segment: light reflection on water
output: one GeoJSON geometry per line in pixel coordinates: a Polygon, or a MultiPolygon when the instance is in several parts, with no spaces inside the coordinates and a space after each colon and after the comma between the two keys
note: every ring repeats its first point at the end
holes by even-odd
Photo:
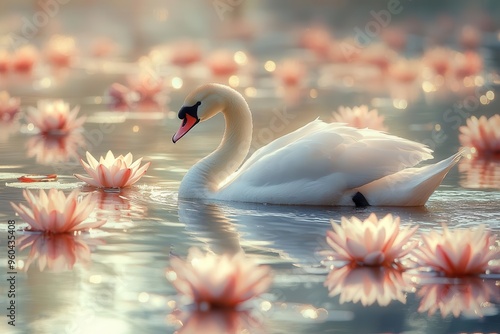
{"type": "MultiPolygon", "coordinates": [[[[30,265],[27,273],[21,272],[17,275],[19,332],[60,333],[88,333],[99,332],[122,333],[145,333],[172,332],[177,329],[187,333],[193,328],[247,328],[252,333],[324,332],[328,330],[347,333],[358,332],[415,332],[492,331],[500,322],[497,300],[489,303],[483,319],[468,316],[443,318],[438,310],[432,315],[419,311],[422,297],[412,292],[405,293],[406,303],[396,300],[383,307],[377,305],[365,306],[352,302],[341,303],[338,296],[329,297],[327,288],[322,285],[328,274],[316,252],[325,246],[325,231],[330,228],[330,218],[338,222],[342,216],[367,217],[372,211],[380,216],[390,213],[400,216],[403,224],[419,224],[422,230],[430,230],[443,223],[458,227],[471,227],[481,223],[498,232],[500,194],[495,187],[472,189],[463,184],[463,176],[456,167],[423,208],[400,208],[372,207],[366,208],[281,206],[240,203],[206,203],[198,201],[177,201],[177,190],[183,175],[192,164],[216,147],[222,127],[216,120],[197,129],[176,145],[170,144],[170,137],[178,125],[177,120],[145,121],[135,133],[136,119],[121,122],[92,152],[96,156],[111,148],[116,153],[133,152],[134,156],[145,156],[144,161],[152,161],[151,169],[138,185],[119,194],[94,192],[98,204],[94,216],[108,218],[108,223],[94,236],[79,236],[89,247],[91,262],[87,263],[88,254],[58,258],[40,272],[39,262],[30,265]],[[269,294],[256,303],[271,303],[264,310],[258,307],[257,322],[242,314],[196,315],[189,319],[175,314],[179,298],[164,276],[170,253],[185,255],[192,245],[218,253],[244,251],[259,262],[269,264],[275,269],[276,281],[269,294]],[[61,270],[47,270],[55,267],[61,270]]],[[[13,134],[8,143],[0,146],[3,158],[0,217],[4,221],[15,218],[8,201],[21,202],[22,196],[13,173],[51,173],[57,166],[35,165],[36,157],[20,149],[33,137],[23,134],[13,134]]],[[[457,148],[456,140],[451,140],[437,149],[436,156],[440,158],[451,155],[457,148]]],[[[393,131],[415,139],[426,137],[422,130],[405,133],[401,125],[388,121],[393,131]]],[[[72,173],[82,171],[75,163],[60,178],[61,185],[74,187],[72,173]]],[[[283,133],[316,116],[299,114],[283,133]]],[[[256,130],[267,118],[257,100],[256,130]]],[[[17,256],[26,265],[30,259],[30,247],[25,247],[17,256]]],[[[0,227],[0,237],[5,241],[6,229],[3,223],[0,227]]],[[[86,124],[87,131],[97,128],[97,123],[86,124]]],[[[0,328],[4,333],[6,324],[2,321],[0,328]]],[[[424,118],[432,118],[428,109],[424,118]]],[[[27,226],[17,219],[20,228],[27,226]]],[[[471,165],[469,171],[482,166],[471,165]]],[[[331,111],[322,109],[323,116],[331,111]]],[[[5,272],[5,260],[0,265],[5,272]]],[[[34,263],[44,255],[39,254],[34,263]]]]}

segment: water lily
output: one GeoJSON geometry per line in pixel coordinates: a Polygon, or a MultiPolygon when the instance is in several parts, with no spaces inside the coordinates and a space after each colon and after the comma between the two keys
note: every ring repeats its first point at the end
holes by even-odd
{"type": "Polygon", "coordinates": [[[332,115],[335,122],[347,123],[347,125],[357,128],[368,128],[381,131],[387,131],[387,129],[383,123],[385,118],[377,113],[379,112],[375,109],[369,110],[365,104],[360,106],[356,106],[352,108],[340,106],[338,112],[334,112],[332,115]]]}
{"type": "Polygon", "coordinates": [[[400,260],[410,253],[412,249],[416,246],[416,242],[408,242],[418,227],[408,227],[400,228],[400,217],[394,217],[390,214],[379,220],[373,212],[368,218],[363,221],[355,217],[348,219],[342,216],[340,225],[331,220],[333,230],[327,231],[326,241],[332,249],[322,252],[332,260],[353,263],[370,266],[384,266],[401,265],[400,260]]]}
{"type": "Polygon", "coordinates": [[[411,290],[411,284],[403,277],[403,273],[396,269],[389,267],[361,267],[354,265],[349,265],[339,268],[335,268],[331,270],[323,285],[328,288],[330,297],[340,295],[339,303],[351,302],[355,303],[360,302],[364,306],[369,306],[376,302],[381,306],[387,306],[391,301],[396,300],[404,304],[406,303],[406,292],[411,290]]]}
{"type": "Polygon", "coordinates": [[[478,118],[474,116],[467,119],[466,126],[461,126],[459,129],[460,132],[459,139],[462,145],[473,149],[473,153],[476,153],[480,155],[495,154],[500,154],[500,114],[496,114],[488,119],[483,115],[478,118]]]}
{"type": "Polygon", "coordinates": [[[14,55],[11,58],[11,65],[14,70],[20,72],[29,72],[33,69],[34,65],[38,60],[39,56],[38,50],[32,45],[24,45],[15,51],[14,55]]]}
{"type": "Polygon", "coordinates": [[[482,71],[483,67],[483,60],[481,56],[476,52],[468,51],[464,53],[456,53],[451,60],[452,61],[454,74],[457,79],[462,80],[467,77],[478,75],[482,71]]]}
{"type": "Polygon", "coordinates": [[[92,186],[99,188],[122,188],[130,186],[137,182],[146,172],[151,163],[149,162],[140,167],[143,157],[134,161],[131,153],[129,152],[126,156],[121,155],[116,158],[111,150],[109,150],[105,157],[100,157],[99,162],[87,151],[86,155],[88,163],[80,159],[82,165],[89,175],[89,177],[78,174],[74,176],[92,186]]]}
{"type": "Polygon", "coordinates": [[[19,98],[11,97],[9,93],[6,91],[0,91],[0,120],[5,121],[11,120],[18,111],[19,111],[20,107],[20,100],[19,98]]]}
{"type": "Polygon", "coordinates": [[[416,81],[419,76],[421,72],[421,63],[419,60],[411,59],[406,59],[402,58],[389,65],[388,69],[388,73],[391,78],[398,84],[410,84],[416,81]]]}
{"type": "Polygon", "coordinates": [[[459,277],[483,274],[489,271],[494,271],[499,269],[489,262],[500,257],[500,250],[496,245],[496,237],[482,225],[476,228],[450,230],[444,224],[442,231],[431,231],[420,236],[424,244],[413,252],[418,264],[423,267],[429,267],[437,272],[449,277],[459,277]]]}
{"type": "Polygon", "coordinates": [[[180,40],[172,43],[170,50],[170,62],[175,65],[182,67],[186,67],[201,60],[202,56],[202,52],[199,43],[191,40],[180,40]]]}
{"type": "Polygon", "coordinates": [[[146,101],[150,100],[155,101],[158,97],[161,92],[163,92],[165,84],[163,78],[149,71],[144,70],[134,76],[128,77],[129,86],[130,90],[138,95],[138,101],[146,101]]]}
{"type": "Polygon", "coordinates": [[[443,77],[446,75],[450,68],[450,60],[454,55],[452,50],[447,48],[441,47],[436,47],[428,50],[425,53],[422,60],[424,64],[428,67],[433,70],[434,73],[443,77]]]}
{"type": "Polygon", "coordinates": [[[28,109],[27,116],[28,121],[34,124],[34,126],[38,128],[42,134],[56,134],[56,135],[69,133],[69,132],[81,127],[85,121],[85,117],[76,118],[79,111],[79,105],[71,110],[70,111],[69,104],[61,100],[40,100],[36,108],[31,107],[28,109]]]}
{"type": "Polygon", "coordinates": [[[40,189],[38,197],[29,190],[23,190],[24,197],[28,203],[28,207],[23,204],[17,205],[11,202],[13,208],[30,226],[30,230],[51,233],[64,233],[85,230],[102,226],[106,222],[103,220],[84,222],[93,210],[95,205],[92,196],[88,195],[79,201],[79,190],[73,190],[67,197],[62,190],[50,189],[47,194],[44,190],[40,189]]]}
{"type": "Polygon", "coordinates": [[[242,254],[218,256],[212,253],[203,254],[198,248],[191,248],[186,262],[177,257],[172,257],[170,263],[171,268],[167,271],[166,275],[178,292],[188,297],[201,308],[233,308],[248,300],[261,294],[268,289],[272,281],[272,277],[268,266],[259,266],[242,254]]]}
{"type": "Polygon", "coordinates": [[[48,42],[45,49],[45,56],[49,63],[57,67],[65,67],[70,66],[76,54],[76,46],[75,39],[69,36],[58,35],[54,35],[48,42]]]}
{"type": "Polygon", "coordinates": [[[331,43],[335,39],[331,35],[329,31],[326,27],[319,25],[316,25],[308,27],[299,33],[299,37],[298,42],[299,46],[307,49],[314,53],[318,58],[323,59],[327,56],[329,51],[329,47],[331,43]]]}
{"type": "Polygon", "coordinates": [[[276,68],[275,75],[282,84],[287,87],[300,85],[300,83],[304,81],[307,73],[307,70],[303,62],[298,59],[289,58],[281,61],[276,68]]]}
{"type": "Polygon", "coordinates": [[[238,71],[239,67],[237,62],[235,61],[233,53],[227,50],[221,49],[222,50],[217,50],[211,53],[208,57],[206,61],[207,65],[211,72],[215,76],[228,77],[234,74],[238,71]]]}
{"type": "Polygon", "coordinates": [[[385,45],[381,43],[372,43],[365,48],[363,48],[360,56],[360,60],[365,63],[370,65],[380,70],[381,74],[382,73],[386,72],[390,64],[394,62],[397,57],[397,53],[390,49],[385,45]]]}
{"type": "Polygon", "coordinates": [[[108,90],[108,94],[111,99],[114,106],[128,106],[132,105],[135,100],[138,100],[138,96],[133,96],[137,94],[133,92],[127,87],[119,83],[112,83],[108,90]]]}
{"type": "Polygon", "coordinates": [[[467,278],[456,282],[429,284],[423,285],[417,292],[417,296],[422,297],[418,310],[421,313],[427,312],[431,316],[439,310],[443,318],[451,314],[455,317],[459,317],[462,313],[470,316],[481,317],[485,308],[492,307],[492,304],[500,300],[500,292],[493,279],[484,281],[478,278],[467,278]]]}

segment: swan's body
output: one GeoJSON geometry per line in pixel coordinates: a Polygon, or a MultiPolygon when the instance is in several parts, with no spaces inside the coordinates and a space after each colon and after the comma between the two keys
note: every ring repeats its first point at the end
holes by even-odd
{"type": "Polygon", "coordinates": [[[327,123],[316,120],[295,131],[275,140],[257,151],[242,165],[251,145],[252,124],[251,113],[243,97],[231,88],[216,84],[207,84],[197,89],[187,97],[178,117],[185,121],[173,138],[174,143],[200,121],[206,120],[219,112],[224,114],[226,125],[224,136],[218,148],[191,168],[182,180],[179,191],[179,198],[200,198],[217,200],[298,205],[356,205],[360,204],[396,206],[419,206],[424,204],[449,170],[460,158],[459,153],[436,164],[418,168],[412,168],[420,162],[432,158],[431,150],[422,144],[373,130],[352,128],[338,123],[327,123]]]}

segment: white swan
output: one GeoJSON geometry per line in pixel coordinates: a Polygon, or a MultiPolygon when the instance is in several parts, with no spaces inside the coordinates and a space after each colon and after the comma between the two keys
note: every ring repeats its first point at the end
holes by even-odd
{"type": "Polygon", "coordinates": [[[351,205],[420,206],[424,204],[450,169],[460,158],[460,153],[435,164],[418,168],[412,167],[422,161],[432,158],[431,150],[425,145],[370,129],[357,129],[337,123],[327,123],[315,120],[259,149],[242,165],[251,145],[252,119],[248,105],[241,94],[229,87],[218,84],[207,84],[198,88],[187,96],[178,116],[183,122],[171,140],[175,143],[200,121],[205,121],[220,112],[224,113],[226,127],[222,141],[216,150],[193,166],[184,177],[179,188],[179,198],[199,198],[216,200],[296,205],[351,205]]]}

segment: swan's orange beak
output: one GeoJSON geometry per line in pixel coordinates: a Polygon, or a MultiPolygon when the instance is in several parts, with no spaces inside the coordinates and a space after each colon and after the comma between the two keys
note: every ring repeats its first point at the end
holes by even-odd
{"type": "Polygon", "coordinates": [[[181,125],[177,132],[176,132],[172,138],[173,143],[175,143],[181,138],[192,128],[200,121],[199,119],[190,115],[186,113],[181,125]]]}

